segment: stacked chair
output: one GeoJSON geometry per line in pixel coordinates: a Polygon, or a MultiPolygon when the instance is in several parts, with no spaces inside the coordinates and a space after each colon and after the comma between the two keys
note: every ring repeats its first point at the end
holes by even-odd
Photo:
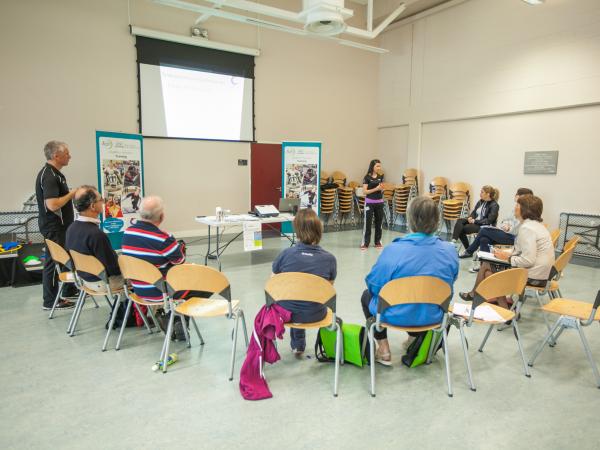
{"type": "MultiPolygon", "coordinates": [[[[449,198],[445,200],[442,200],[442,218],[446,225],[448,232],[451,232],[451,222],[468,216],[470,205],[470,188],[468,184],[463,182],[459,182],[451,185],[449,192],[449,198]]],[[[442,225],[440,221],[440,227],[442,225]]]]}
{"type": "Polygon", "coordinates": [[[446,178],[442,177],[434,177],[431,181],[429,185],[429,192],[427,195],[435,201],[440,206],[442,201],[447,199],[448,195],[448,184],[446,178]]]}
{"type": "Polygon", "coordinates": [[[331,177],[329,173],[324,171],[321,171],[320,174],[320,183],[321,185],[329,183],[331,179],[331,177]]]}
{"type": "Polygon", "coordinates": [[[325,224],[327,224],[332,215],[335,222],[336,205],[337,197],[337,188],[328,188],[326,189],[321,189],[320,194],[320,212],[323,217],[326,217],[325,224]]]}
{"type": "Polygon", "coordinates": [[[337,214],[338,224],[340,228],[345,219],[349,217],[353,224],[355,224],[354,207],[354,189],[349,186],[340,186],[337,190],[337,203],[338,207],[337,214]]]}
{"type": "Polygon", "coordinates": [[[394,223],[394,199],[395,185],[391,183],[385,183],[385,182],[381,184],[383,188],[384,210],[384,216],[388,229],[392,227],[394,223]]]}
{"type": "Polygon", "coordinates": [[[347,177],[346,174],[340,171],[335,171],[331,174],[332,182],[338,185],[338,187],[345,186],[347,177]]]}
{"type": "Polygon", "coordinates": [[[402,184],[406,184],[412,186],[414,191],[411,196],[411,198],[419,194],[418,185],[418,173],[417,169],[406,169],[402,176],[402,184]]]}
{"type": "Polygon", "coordinates": [[[405,184],[395,185],[394,196],[394,223],[395,225],[398,217],[404,217],[404,224],[406,224],[406,213],[408,204],[411,197],[412,188],[411,185],[405,184]]]}

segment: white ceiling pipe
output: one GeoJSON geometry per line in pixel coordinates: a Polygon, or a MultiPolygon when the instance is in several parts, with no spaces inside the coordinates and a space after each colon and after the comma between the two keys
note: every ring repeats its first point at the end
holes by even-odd
{"type": "Polygon", "coordinates": [[[211,3],[251,12],[276,18],[301,23],[304,21],[299,17],[299,11],[298,13],[269,6],[259,4],[255,2],[243,0],[203,0],[211,3]]]}
{"type": "Polygon", "coordinates": [[[367,31],[371,32],[373,29],[373,0],[368,0],[367,11],[367,31]]]}
{"type": "Polygon", "coordinates": [[[369,39],[373,39],[376,37],[393,21],[406,9],[406,5],[403,3],[397,8],[384,20],[372,31],[368,31],[360,29],[353,27],[347,27],[344,33],[363,38],[369,39]]]}

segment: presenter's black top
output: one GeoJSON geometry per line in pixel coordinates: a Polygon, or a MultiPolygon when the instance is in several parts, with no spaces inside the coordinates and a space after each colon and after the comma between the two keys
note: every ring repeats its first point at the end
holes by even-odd
{"type": "Polygon", "coordinates": [[[49,232],[65,230],[74,221],[74,213],[71,199],[61,208],[56,211],[49,210],[46,206],[45,200],[54,198],[58,198],[68,194],[69,190],[65,176],[57,169],[50,164],[46,163],[37,176],[36,181],[35,190],[39,213],[38,220],[40,231],[44,234],[49,232]]]}
{"type": "MultiPolygon", "coordinates": [[[[365,176],[363,180],[363,184],[366,184],[369,190],[374,188],[384,181],[384,175],[379,175],[374,178],[370,174],[365,176]]],[[[376,191],[366,195],[367,199],[375,200],[379,200],[383,199],[383,191],[376,191]]]]}

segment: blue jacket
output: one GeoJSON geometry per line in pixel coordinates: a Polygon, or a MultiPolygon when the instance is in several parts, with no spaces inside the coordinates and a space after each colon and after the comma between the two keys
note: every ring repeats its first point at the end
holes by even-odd
{"type": "MultiPolygon", "coordinates": [[[[377,261],[366,278],[366,283],[372,297],[369,307],[370,312],[375,316],[377,312],[378,295],[383,286],[390,280],[412,276],[434,276],[446,282],[452,287],[457,277],[459,266],[457,252],[451,244],[443,241],[437,237],[420,233],[413,233],[397,239],[385,247],[377,261]]],[[[440,322],[443,316],[443,311],[439,306],[430,304],[404,304],[390,307],[383,311],[381,320],[392,325],[401,326],[424,326],[440,322]]]]}

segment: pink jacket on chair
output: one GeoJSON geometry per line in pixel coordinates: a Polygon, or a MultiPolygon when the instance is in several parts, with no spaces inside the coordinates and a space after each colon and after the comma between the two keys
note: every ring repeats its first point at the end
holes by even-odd
{"type": "Polygon", "coordinates": [[[275,304],[261,308],[255,318],[252,337],[247,351],[247,355],[240,372],[240,380],[239,385],[241,394],[245,400],[257,400],[271,398],[272,394],[268,387],[263,371],[264,362],[272,364],[279,360],[280,356],[275,345],[275,338],[282,339],[285,331],[284,324],[291,320],[291,312],[275,304]]]}

